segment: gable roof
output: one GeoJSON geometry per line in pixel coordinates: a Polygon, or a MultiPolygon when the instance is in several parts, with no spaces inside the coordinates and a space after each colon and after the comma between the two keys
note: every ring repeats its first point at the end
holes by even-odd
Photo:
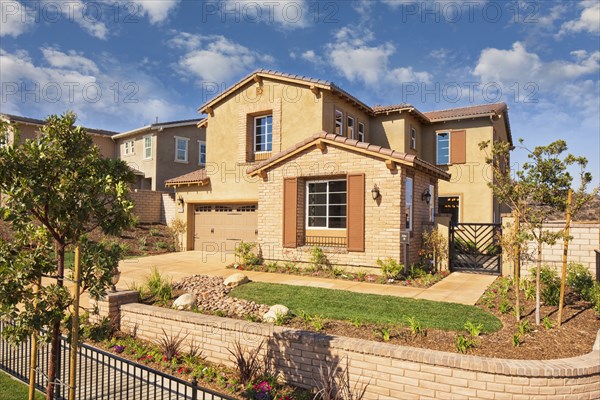
{"type": "Polygon", "coordinates": [[[400,152],[379,146],[338,135],[329,133],[323,131],[316,134],[283,151],[278,153],[247,170],[247,173],[252,176],[257,175],[262,171],[275,165],[313,146],[322,143],[360,152],[367,155],[379,158],[383,161],[388,161],[408,166],[425,171],[438,178],[446,180],[450,179],[450,174],[427,162],[407,153],[400,152]]]}
{"type": "Polygon", "coordinates": [[[223,92],[199,107],[198,112],[205,114],[208,113],[207,108],[212,107],[237,90],[253,80],[260,78],[268,78],[285,81],[292,83],[300,84],[305,86],[328,90],[343,97],[368,113],[372,113],[372,109],[367,105],[336,85],[332,82],[300,75],[291,74],[273,70],[262,69],[258,69],[243,78],[223,92]]]}
{"type": "MultiPolygon", "coordinates": [[[[6,119],[10,122],[15,122],[30,125],[41,126],[46,124],[45,120],[38,119],[20,116],[8,114],[0,114],[0,115],[6,119]]],[[[88,128],[84,127],[88,133],[97,135],[102,136],[107,136],[111,137],[118,134],[118,132],[111,131],[98,129],[88,128]]]]}
{"type": "Polygon", "coordinates": [[[207,174],[205,169],[203,168],[184,175],[169,179],[165,181],[165,187],[174,187],[188,185],[198,185],[202,186],[206,185],[210,183],[210,178],[207,174]]]}

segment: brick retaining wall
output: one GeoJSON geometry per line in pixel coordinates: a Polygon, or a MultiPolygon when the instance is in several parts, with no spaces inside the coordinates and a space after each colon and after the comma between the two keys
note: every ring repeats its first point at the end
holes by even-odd
{"type": "Polygon", "coordinates": [[[173,193],[147,190],[140,190],[138,189],[131,192],[131,197],[134,203],[134,214],[140,218],[140,222],[145,223],[160,223],[170,225],[175,216],[176,210],[175,197],[173,193]]]}
{"type": "MultiPolygon", "coordinates": [[[[190,334],[186,339],[202,345],[203,354],[209,361],[232,365],[229,350],[237,340],[248,348],[256,348],[261,341],[265,341],[265,347],[288,382],[303,387],[313,387],[321,364],[335,359],[348,360],[351,383],[368,384],[366,399],[465,399],[469,398],[488,399],[600,399],[600,331],[592,352],[580,357],[556,360],[506,360],[465,355],[394,345],[366,340],[334,336],[189,312],[176,311],[136,303],[124,304],[129,292],[119,293],[120,328],[136,333],[139,338],[154,340],[163,335],[163,329],[169,334],[190,334]]],[[[117,299],[111,300],[112,293],[107,301],[114,304],[117,299]]]]}

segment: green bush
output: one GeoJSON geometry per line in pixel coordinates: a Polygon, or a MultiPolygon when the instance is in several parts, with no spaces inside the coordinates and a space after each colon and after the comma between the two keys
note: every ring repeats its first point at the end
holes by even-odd
{"type": "Polygon", "coordinates": [[[592,301],[590,292],[594,284],[594,280],[591,273],[584,265],[576,263],[569,263],[567,270],[567,283],[572,290],[580,296],[583,300],[588,301],[592,301]]]}
{"type": "Polygon", "coordinates": [[[331,266],[329,261],[326,255],[322,249],[317,246],[313,246],[310,251],[311,256],[310,261],[312,267],[318,271],[327,268],[327,269],[331,266]]]}
{"type": "Polygon", "coordinates": [[[592,306],[597,316],[600,317],[600,283],[594,280],[593,284],[588,293],[589,296],[589,300],[592,304],[592,306]]]}
{"type": "Polygon", "coordinates": [[[540,294],[541,300],[547,305],[554,306],[558,306],[560,298],[560,280],[556,271],[556,270],[548,266],[543,266],[540,270],[540,280],[542,287],[540,294]]]}
{"type": "Polygon", "coordinates": [[[427,275],[428,271],[426,266],[419,264],[414,264],[410,265],[408,278],[412,279],[416,279],[421,278],[427,275]]]}
{"type": "Polygon", "coordinates": [[[261,265],[263,262],[260,250],[256,254],[253,250],[256,248],[256,244],[240,241],[240,243],[236,246],[235,250],[235,254],[242,264],[246,266],[254,266],[261,265]]]}
{"type": "Polygon", "coordinates": [[[147,277],[145,282],[139,288],[141,297],[144,301],[155,302],[166,305],[173,295],[172,283],[170,279],[162,276],[162,275],[155,266],[150,275],[147,277]]]}
{"type": "Polygon", "coordinates": [[[376,262],[381,269],[382,274],[388,279],[395,279],[400,275],[404,268],[403,264],[389,257],[384,260],[378,258],[376,262]]]}

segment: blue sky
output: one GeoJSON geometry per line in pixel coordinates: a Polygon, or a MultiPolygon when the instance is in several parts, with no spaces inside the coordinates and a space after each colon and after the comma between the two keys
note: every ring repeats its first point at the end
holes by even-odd
{"type": "MultiPolygon", "coordinates": [[[[409,102],[424,111],[497,101],[507,101],[514,138],[522,137],[530,147],[563,137],[573,153],[586,156],[597,185],[600,168],[600,4],[597,0],[571,1],[535,1],[449,0],[316,1],[302,0],[243,1],[141,0],[121,1],[45,0],[39,1],[1,0],[0,47],[1,112],[40,118],[69,109],[77,112],[84,126],[123,131],[153,122],[157,116],[161,121],[196,118],[196,108],[213,95],[215,87],[225,88],[258,67],[331,80],[369,105],[409,102]]],[[[525,159],[521,151],[512,158],[519,163],[525,159]]]]}

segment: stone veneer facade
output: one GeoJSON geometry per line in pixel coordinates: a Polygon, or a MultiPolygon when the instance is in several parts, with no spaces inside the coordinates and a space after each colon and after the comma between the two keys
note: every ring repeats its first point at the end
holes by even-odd
{"type": "Polygon", "coordinates": [[[421,247],[421,235],[425,225],[430,225],[428,219],[429,206],[421,199],[421,194],[432,184],[437,187],[436,179],[421,171],[410,167],[398,164],[394,170],[389,170],[383,160],[353,151],[339,148],[329,144],[324,151],[312,147],[269,169],[266,178],[259,180],[258,222],[259,242],[263,256],[267,260],[302,262],[309,262],[311,246],[303,246],[295,248],[284,248],[282,244],[283,236],[283,190],[284,178],[298,177],[300,181],[298,193],[298,232],[304,232],[306,196],[304,183],[310,179],[330,179],[343,176],[349,173],[365,173],[365,252],[348,251],[344,248],[324,247],[330,263],[354,267],[377,267],[376,260],[388,257],[403,262],[403,247],[400,243],[400,232],[403,228],[404,216],[405,177],[409,173],[413,178],[413,228],[409,250],[411,263],[418,261],[418,251],[421,247]],[[377,201],[372,199],[371,190],[375,184],[379,187],[380,197],[377,201]]]}
{"type": "Polygon", "coordinates": [[[109,295],[99,304],[102,315],[110,315],[112,321],[120,321],[121,330],[133,332],[141,339],[154,340],[164,335],[163,329],[169,334],[189,335],[186,340],[202,346],[202,353],[209,361],[233,366],[232,357],[228,350],[238,341],[248,349],[255,349],[264,340],[264,352],[269,354],[286,382],[303,387],[312,387],[319,374],[319,366],[339,359],[343,365],[348,362],[351,385],[367,385],[365,399],[381,400],[416,399],[564,399],[600,399],[600,331],[591,353],[574,358],[553,360],[507,360],[465,355],[394,345],[366,340],[334,336],[263,324],[173,310],[134,303],[138,292],[121,292],[109,295]]]}

